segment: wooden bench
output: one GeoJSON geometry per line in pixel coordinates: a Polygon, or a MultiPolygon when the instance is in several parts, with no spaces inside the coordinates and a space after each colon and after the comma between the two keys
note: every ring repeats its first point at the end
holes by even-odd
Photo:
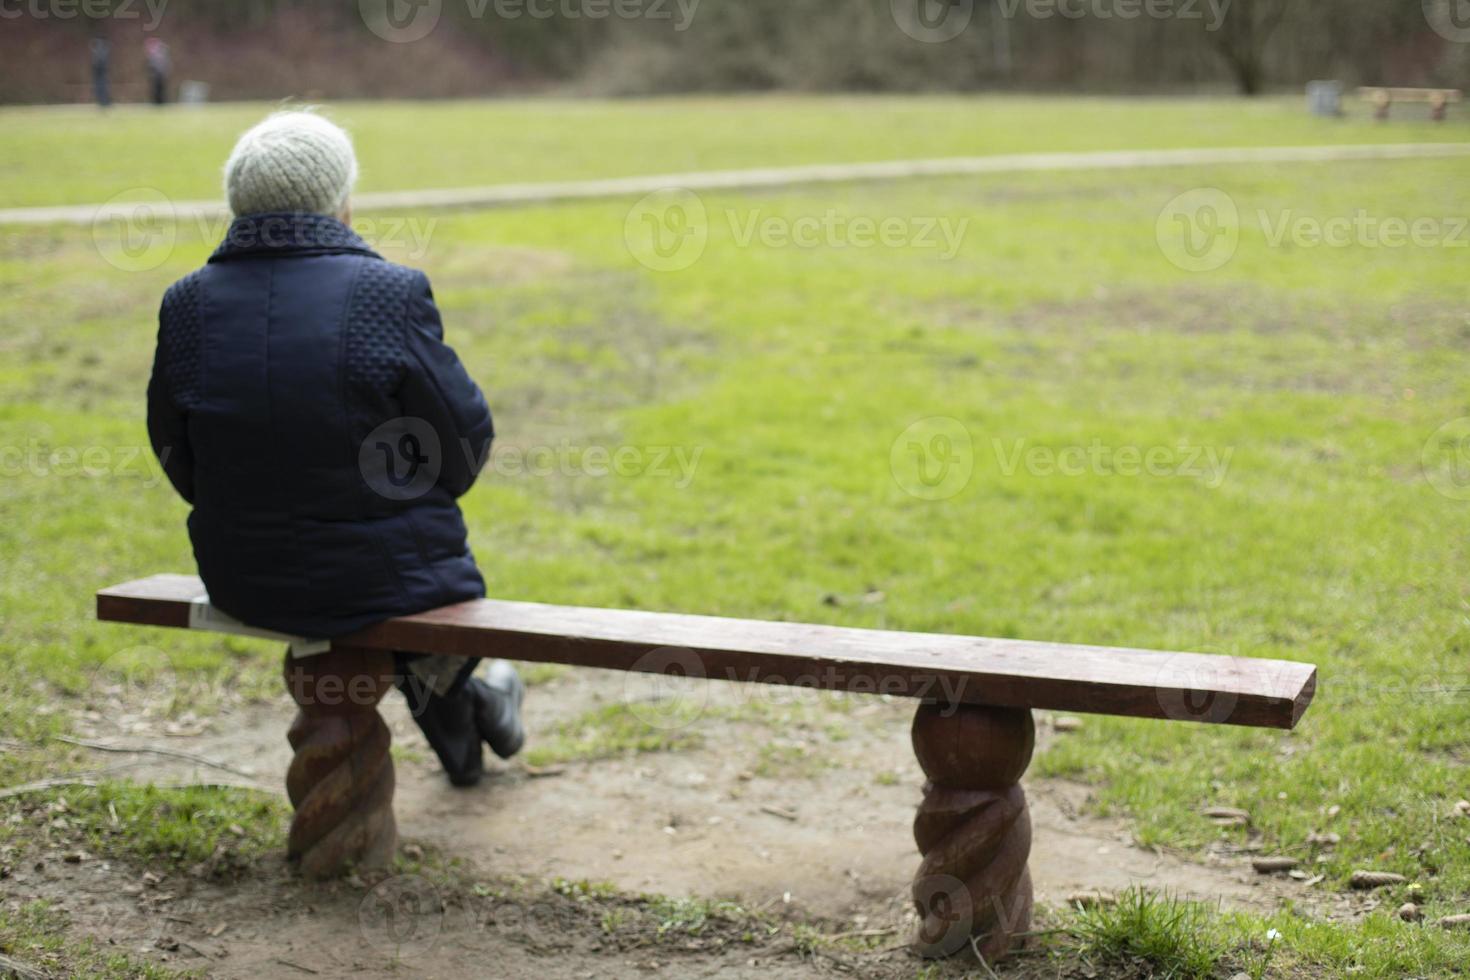
{"type": "MultiPolygon", "coordinates": [[[[486,599],[395,619],[335,642],[326,654],[286,660],[286,685],[300,709],[288,735],[295,752],[286,781],[295,811],[287,847],[307,875],[322,876],[390,860],[396,846],[388,731],[376,708],[392,684],[392,651],[485,657],[907,697],[921,701],[912,728],[912,744],[927,780],[913,830],[922,859],[912,890],[921,921],[915,942],[928,955],[946,955],[971,946],[990,960],[1006,953],[1029,926],[1032,896],[1028,869],[1032,830],[1020,781],[1033,753],[1035,709],[1290,729],[1298,722],[1315,692],[1315,667],[1295,662],[645,612],[566,607],[486,599]]],[[[99,620],[188,629],[208,603],[201,582],[193,576],[161,575],[101,590],[96,596],[99,620]]]]}
{"type": "Polygon", "coordinates": [[[1462,92],[1456,89],[1381,87],[1363,86],[1358,89],[1359,97],[1375,106],[1375,119],[1388,120],[1392,103],[1428,103],[1431,108],[1431,118],[1436,121],[1444,121],[1448,104],[1462,101],[1462,92]]]}

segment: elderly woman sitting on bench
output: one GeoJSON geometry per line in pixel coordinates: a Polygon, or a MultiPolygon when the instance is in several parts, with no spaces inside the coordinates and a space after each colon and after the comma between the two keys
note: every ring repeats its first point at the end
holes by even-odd
{"type": "MultiPolygon", "coordinates": [[[[176,282],[163,297],[156,357],[147,396],[150,441],[173,485],[193,509],[187,522],[198,568],[213,605],[250,626],[305,638],[340,638],[386,619],[485,596],[484,584],[470,550],[457,498],[469,490],[489,453],[494,428],[484,396],[444,339],[440,316],[424,273],[387,262],[352,231],[349,198],[358,170],[348,134],[319,115],[297,111],[274,114],[242,136],[225,166],[225,190],[235,219],[206,266],[176,282]]],[[[473,786],[483,774],[482,742],[504,759],[517,753],[525,740],[519,713],[524,687],[509,663],[496,661],[476,677],[477,662],[397,655],[397,684],[453,784],[473,786]]]]}

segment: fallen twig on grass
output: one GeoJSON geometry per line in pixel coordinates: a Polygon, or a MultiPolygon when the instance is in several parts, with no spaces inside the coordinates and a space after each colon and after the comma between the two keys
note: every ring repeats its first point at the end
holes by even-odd
{"type": "Polygon", "coordinates": [[[869,956],[886,956],[894,953],[905,952],[911,952],[915,950],[915,944],[913,940],[906,940],[901,942],[874,950],[867,951],[862,955],[869,956]]]}
{"type": "Polygon", "coordinates": [[[969,942],[973,952],[977,960],[988,976],[993,980],[999,980],[999,978],[988,964],[980,950],[977,937],[973,935],[969,937],[969,942]]]}
{"type": "Polygon", "coordinates": [[[863,929],[832,934],[825,937],[831,940],[837,940],[857,938],[872,938],[888,936],[897,932],[897,928],[876,928],[874,929],[863,929]]]}
{"type": "MultiPolygon", "coordinates": [[[[0,800],[63,787],[81,787],[94,788],[100,785],[98,777],[116,770],[112,769],[79,777],[45,779],[29,783],[0,788],[0,800]]],[[[259,792],[269,792],[269,790],[257,784],[245,786],[239,784],[220,782],[180,782],[176,783],[153,783],[147,784],[157,788],[174,790],[187,789],[246,789],[259,792]]]]}
{"type": "Polygon", "coordinates": [[[40,970],[0,953],[0,976],[9,977],[15,977],[19,980],[46,980],[46,974],[40,970]]]}
{"type": "Polygon", "coordinates": [[[856,968],[854,964],[831,952],[803,943],[794,941],[785,946],[775,950],[776,955],[795,955],[799,958],[820,958],[829,962],[839,970],[846,973],[856,973],[856,968]]]}
{"type": "Polygon", "coordinates": [[[254,792],[272,793],[276,795],[284,795],[284,790],[279,790],[256,783],[244,784],[219,781],[189,781],[187,782],[152,782],[147,785],[158,789],[177,790],[248,790],[254,792]]]}
{"type": "Polygon", "coordinates": [[[133,762],[73,774],[65,777],[54,777],[8,787],[0,788],[0,800],[58,787],[73,786],[95,787],[101,778],[136,767],[139,763],[133,762]]]}
{"type": "Polygon", "coordinates": [[[179,750],[147,746],[125,746],[86,740],[57,734],[54,738],[59,741],[98,751],[125,754],[146,754],[182,760],[217,769],[254,781],[254,774],[208,758],[179,750]]]}
{"type": "Polygon", "coordinates": [[[201,958],[210,959],[215,958],[213,954],[207,952],[187,941],[183,940],[178,940],[179,944],[183,947],[193,952],[201,958]]]}
{"type": "Polygon", "coordinates": [[[69,786],[79,786],[94,787],[99,784],[95,779],[77,778],[52,778],[8,787],[0,788],[0,799],[6,799],[55,788],[69,786]]]}

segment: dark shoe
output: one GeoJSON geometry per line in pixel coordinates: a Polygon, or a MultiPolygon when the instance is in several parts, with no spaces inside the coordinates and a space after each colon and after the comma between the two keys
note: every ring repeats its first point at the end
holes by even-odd
{"type": "Polygon", "coordinates": [[[439,759],[451,783],[459,788],[478,785],[483,774],[483,757],[480,734],[475,716],[476,701],[462,692],[452,697],[441,697],[409,674],[399,684],[416,722],[439,759]]]}
{"type": "Polygon", "coordinates": [[[491,662],[484,678],[472,677],[467,681],[465,689],[474,705],[474,722],[480,736],[501,759],[509,759],[520,751],[525,741],[525,734],[520,715],[525,689],[514,667],[508,661],[496,660],[491,662]]]}

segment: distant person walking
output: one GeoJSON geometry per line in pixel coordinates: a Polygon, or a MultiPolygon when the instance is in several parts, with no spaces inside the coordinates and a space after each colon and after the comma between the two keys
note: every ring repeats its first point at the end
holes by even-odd
{"type": "Polygon", "coordinates": [[[109,75],[110,68],[111,46],[107,37],[99,34],[93,37],[90,43],[91,66],[93,87],[95,100],[100,108],[106,109],[112,104],[109,75]]]}
{"type": "Polygon", "coordinates": [[[171,67],[168,46],[158,37],[149,37],[145,43],[145,51],[152,104],[163,105],[168,102],[168,80],[171,67]]]}

